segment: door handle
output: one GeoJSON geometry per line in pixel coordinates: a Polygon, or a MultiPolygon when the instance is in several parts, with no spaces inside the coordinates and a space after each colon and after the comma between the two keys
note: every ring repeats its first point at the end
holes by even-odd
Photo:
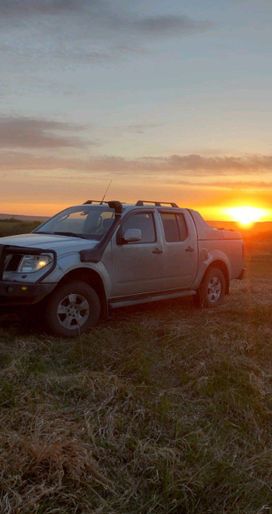
{"type": "Polygon", "coordinates": [[[194,252],[194,248],[190,246],[189,246],[184,250],[187,252],[194,252]]]}
{"type": "Polygon", "coordinates": [[[160,254],[164,252],[159,248],[154,248],[152,251],[153,254],[160,254]]]}

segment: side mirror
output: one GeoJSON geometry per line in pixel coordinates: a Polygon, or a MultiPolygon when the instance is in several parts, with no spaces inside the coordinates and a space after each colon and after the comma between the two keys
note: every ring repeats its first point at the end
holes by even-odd
{"type": "Polygon", "coordinates": [[[122,237],[122,241],[126,243],[134,242],[138,242],[142,240],[142,231],[139,229],[134,228],[130,228],[125,231],[122,237]]]}

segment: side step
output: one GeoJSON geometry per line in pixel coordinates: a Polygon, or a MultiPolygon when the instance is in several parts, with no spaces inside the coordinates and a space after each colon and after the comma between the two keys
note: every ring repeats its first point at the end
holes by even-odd
{"type": "Polygon", "coordinates": [[[141,295],[136,295],[128,297],[118,297],[109,299],[109,307],[113,309],[116,308],[123,307],[140,304],[148,303],[162,300],[173,299],[189,296],[193,296],[198,293],[194,290],[183,290],[181,291],[170,292],[164,293],[153,293],[141,295]]]}

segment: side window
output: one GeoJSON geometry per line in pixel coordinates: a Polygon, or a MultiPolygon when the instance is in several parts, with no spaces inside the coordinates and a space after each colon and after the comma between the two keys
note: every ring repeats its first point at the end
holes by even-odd
{"type": "Polygon", "coordinates": [[[156,236],[154,220],[152,213],[137,213],[129,216],[122,225],[122,234],[128,229],[140,229],[142,233],[142,239],[139,243],[151,243],[156,241],[156,236]]]}
{"type": "Polygon", "coordinates": [[[175,242],[180,240],[179,235],[179,231],[177,222],[176,215],[171,213],[161,213],[161,216],[163,224],[165,236],[165,240],[168,242],[175,242]]]}
{"type": "Polygon", "coordinates": [[[187,226],[184,215],[182,214],[176,214],[179,228],[181,242],[187,239],[188,235],[188,231],[187,226]]]}
{"type": "Polygon", "coordinates": [[[161,217],[164,229],[165,237],[166,242],[175,242],[184,241],[187,237],[187,228],[185,220],[183,214],[170,213],[162,212],[161,217]]]}

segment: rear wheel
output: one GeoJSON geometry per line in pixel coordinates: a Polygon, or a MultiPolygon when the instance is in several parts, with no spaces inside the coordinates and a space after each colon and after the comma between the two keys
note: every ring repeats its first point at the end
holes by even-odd
{"type": "Polygon", "coordinates": [[[224,274],[220,268],[212,267],[208,269],[206,274],[198,291],[196,298],[196,304],[201,307],[213,307],[223,303],[226,292],[227,286],[226,279],[224,274]]]}
{"type": "Polygon", "coordinates": [[[46,311],[45,316],[47,325],[50,331],[56,335],[67,337],[75,337],[87,331],[98,322],[100,315],[101,307],[99,297],[93,288],[84,282],[76,282],[74,281],[60,286],[53,292],[46,306],[46,311]]]}

